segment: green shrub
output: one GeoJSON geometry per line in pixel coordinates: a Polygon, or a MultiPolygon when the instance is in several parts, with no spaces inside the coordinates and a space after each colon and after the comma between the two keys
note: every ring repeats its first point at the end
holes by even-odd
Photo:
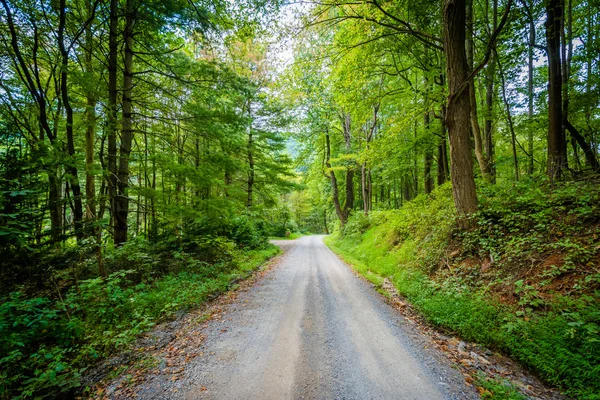
{"type": "MultiPolygon", "coordinates": [[[[550,192],[543,182],[532,190],[531,183],[503,186],[483,187],[480,197],[480,209],[475,217],[476,227],[469,231],[459,232],[455,224],[450,186],[439,187],[429,197],[421,196],[403,206],[400,210],[372,212],[368,229],[361,214],[352,216],[343,235],[338,233],[327,239],[327,243],[354,265],[358,272],[378,285],[383,278],[389,278],[398,290],[433,324],[455,332],[465,339],[501,350],[530,368],[546,381],[561,388],[570,396],[582,399],[600,399],[600,278],[592,272],[574,286],[568,296],[556,294],[550,299],[540,296],[537,287],[526,279],[514,280],[502,272],[523,263],[531,264],[530,257],[542,258],[547,254],[558,251],[566,259],[562,270],[551,270],[546,274],[561,274],[566,270],[580,269],[588,265],[599,253],[593,238],[599,234],[600,210],[600,192],[586,184],[574,183],[556,187],[550,192]],[[488,294],[489,286],[480,282],[478,273],[466,274],[456,264],[454,273],[433,274],[440,266],[446,270],[448,254],[458,248],[463,250],[462,255],[492,255],[495,260],[494,269],[498,280],[508,280],[513,286],[517,304],[500,303],[488,294]]],[[[502,392],[509,398],[520,398],[511,388],[502,392]]],[[[493,391],[502,389],[492,382],[484,386],[493,391]]]]}
{"type": "Polygon", "coordinates": [[[0,306],[0,399],[46,397],[58,397],[62,394],[71,393],[80,386],[81,375],[87,367],[101,358],[126,347],[141,333],[148,330],[160,321],[173,316],[178,310],[197,307],[214,295],[228,289],[232,281],[241,277],[279,251],[274,245],[259,250],[238,251],[228,239],[203,237],[184,245],[187,251],[212,248],[227,249],[229,260],[212,264],[193,258],[195,254],[181,251],[165,252],[170,244],[161,243],[162,254],[155,247],[152,253],[144,253],[143,249],[153,248],[146,244],[126,245],[107,254],[107,263],[112,269],[129,262],[133,268],[112,273],[106,278],[94,278],[80,281],[63,296],[52,299],[45,297],[28,298],[18,291],[2,299],[0,306]],[[156,262],[168,260],[179,265],[179,271],[160,277],[149,274],[156,262]]]}

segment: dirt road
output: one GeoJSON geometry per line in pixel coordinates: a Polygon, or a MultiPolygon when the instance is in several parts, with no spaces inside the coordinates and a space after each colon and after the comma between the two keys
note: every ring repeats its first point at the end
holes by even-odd
{"type": "Polygon", "coordinates": [[[179,398],[184,399],[373,399],[468,399],[477,398],[473,390],[466,386],[462,377],[443,356],[429,348],[430,342],[412,329],[409,323],[396,313],[368,283],[358,278],[324,245],[322,236],[308,236],[286,243],[289,248],[286,253],[267,275],[252,289],[240,295],[237,301],[228,306],[223,319],[211,321],[202,333],[207,337],[202,343],[203,356],[192,359],[176,381],[160,374],[142,383],[137,389],[139,399],[179,398]]]}

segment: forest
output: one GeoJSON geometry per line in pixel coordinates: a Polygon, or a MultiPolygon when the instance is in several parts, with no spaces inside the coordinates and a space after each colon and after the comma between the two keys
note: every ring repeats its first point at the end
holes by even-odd
{"type": "MultiPolygon", "coordinates": [[[[186,310],[193,309],[229,290],[280,251],[268,239],[327,233],[326,243],[376,286],[388,278],[431,324],[505,353],[572,398],[600,399],[600,50],[600,2],[593,0],[375,0],[284,2],[277,0],[209,1],[85,0],[0,0],[0,301],[0,399],[89,396],[88,369],[111,354],[124,351],[141,334],[186,310]]],[[[495,398],[503,398],[503,382],[483,377],[480,384],[495,398]]]]}

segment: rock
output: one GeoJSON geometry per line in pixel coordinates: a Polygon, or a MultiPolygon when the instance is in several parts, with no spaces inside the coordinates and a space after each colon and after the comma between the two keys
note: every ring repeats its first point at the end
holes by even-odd
{"type": "Polygon", "coordinates": [[[457,346],[458,351],[461,352],[466,352],[466,343],[462,341],[460,341],[457,346]]]}
{"type": "Polygon", "coordinates": [[[481,356],[478,356],[478,361],[482,364],[486,365],[490,365],[492,363],[489,361],[485,358],[481,356]]]}

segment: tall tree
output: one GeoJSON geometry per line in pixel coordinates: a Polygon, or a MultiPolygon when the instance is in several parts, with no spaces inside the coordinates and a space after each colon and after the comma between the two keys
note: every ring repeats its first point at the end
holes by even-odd
{"type": "Polygon", "coordinates": [[[547,172],[551,179],[554,180],[561,178],[567,165],[566,154],[566,143],[563,130],[562,97],[561,52],[561,23],[563,16],[563,0],[546,0],[546,31],[548,62],[548,145],[547,172]]]}
{"type": "Polygon", "coordinates": [[[465,47],[466,31],[466,0],[445,0],[443,12],[444,32],[444,46],[449,94],[448,109],[446,118],[450,143],[451,175],[455,205],[464,227],[467,223],[465,217],[477,210],[477,198],[473,173],[469,132],[470,120],[471,116],[469,90],[464,86],[468,85],[469,71],[465,47]]]}

